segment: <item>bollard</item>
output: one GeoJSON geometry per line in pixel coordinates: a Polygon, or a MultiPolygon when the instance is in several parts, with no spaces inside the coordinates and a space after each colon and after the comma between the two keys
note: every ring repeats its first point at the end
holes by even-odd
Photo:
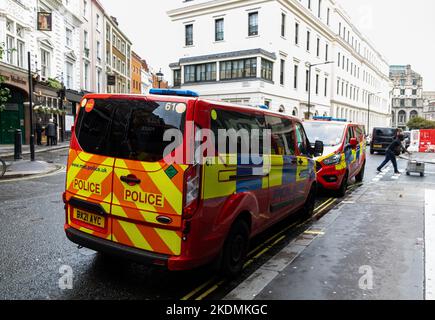
{"type": "Polygon", "coordinates": [[[14,149],[14,159],[17,160],[22,160],[22,131],[19,129],[18,128],[15,132],[14,149]]]}

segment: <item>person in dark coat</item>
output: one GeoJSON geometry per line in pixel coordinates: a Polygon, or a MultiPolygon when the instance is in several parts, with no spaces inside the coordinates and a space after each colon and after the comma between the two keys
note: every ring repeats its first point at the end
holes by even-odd
{"type": "Polygon", "coordinates": [[[55,130],[55,134],[53,138],[53,145],[55,145],[55,147],[58,143],[58,125],[57,120],[54,120],[55,130]]]}
{"type": "Polygon", "coordinates": [[[36,132],[37,144],[39,146],[43,145],[42,144],[42,134],[44,130],[43,126],[42,125],[42,119],[40,118],[38,118],[35,129],[36,132]]]}
{"type": "Polygon", "coordinates": [[[393,165],[395,172],[396,176],[400,174],[398,168],[396,156],[397,152],[399,155],[402,151],[408,153],[410,156],[410,152],[408,152],[405,148],[402,143],[403,142],[405,138],[403,134],[399,133],[394,141],[391,143],[386,152],[386,157],[384,161],[377,169],[378,172],[382,172],[383,167],[389,162],[391,161],[393,165]]]}
{"type": "Polygon", "coordinates": [[[48,124],[46,127],[45,131],[47,138],[47,146],[53,146],[54,144],[54,138],[56,134],[56,130],[53,119],[50,119],[48,124]]]}

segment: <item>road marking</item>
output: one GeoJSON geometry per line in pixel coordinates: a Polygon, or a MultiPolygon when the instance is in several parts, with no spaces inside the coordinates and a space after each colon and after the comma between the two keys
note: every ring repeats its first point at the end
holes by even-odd
{"type": "Polygon", "coordinates": [[[203,284],[199,286],[188,294],[181,299],[182,300],[188,300],[197,293],[209,285],[214,281],[218,278],[217,277],[213,277],[212,279],[203,284]]]}
{"type": "Polygon", "coordinates": [[[426,300],[431,300],[435,301],[435,231],[435,190],[426,189],[425,194],[425,285],[425,296],[426,300]]]}
{"type": "Polygon", "coordinates": [[[308,230],[304,232],[304,234],[311,235],[325,235],[325,232],[318,230],[308,230]]]}

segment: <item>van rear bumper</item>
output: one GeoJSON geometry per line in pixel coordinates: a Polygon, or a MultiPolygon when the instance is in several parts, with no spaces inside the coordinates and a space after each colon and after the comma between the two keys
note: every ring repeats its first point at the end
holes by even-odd
{"type": "Polygon", "coordinates": [[[156,265],[162,267],[168,268],[168,263],[170,256],[161,254],[157,254],[115,243],[111,241],[99,238],[93,236],[72,228],[67,228],[65,231],[68,239],[74,243],[86,248],[111,255],[117,256],[121,258],[141,263],[156,265]]]}

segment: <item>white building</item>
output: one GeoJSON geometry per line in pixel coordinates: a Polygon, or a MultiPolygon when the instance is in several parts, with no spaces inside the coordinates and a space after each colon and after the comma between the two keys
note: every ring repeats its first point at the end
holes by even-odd
{"type": "Polygon", "coordinates": [[[337,3],[331,0],[228,0],[214,1],[198,0],[184,1],[180,0],[178,8],[167,12],[173,23],[175,51],[171,65],[174,86],[198,91],[201,95],[209,98],[251,105],[269,105],[271,109],[302,117],[308,112],[308,75],[311,64],[311,113],[317,115],[328,115],[348,119],[352,121],[366,123],[370,104],[370,127],[388,125],[391,119],[389,65],[352,23],[350,19],[337,3]]]}

